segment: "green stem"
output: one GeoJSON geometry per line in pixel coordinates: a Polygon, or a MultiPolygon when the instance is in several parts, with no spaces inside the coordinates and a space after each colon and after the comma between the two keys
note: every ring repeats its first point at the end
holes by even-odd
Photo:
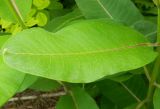
{"type": "Polygon", "coordinates": [[[18,22],[22,27],[24,30],[26,27],[23,20],[22,16],[16,4],[15,0],[6,0],[6,2],[11,10],[14,16],[18,22]]]}
{"type": "Polygon", "coordinates": [[[77,105],[76,100],[72,91],[69,91],[70,96],[71,96],[76,109],[80,109],[78,107],[78,103],[77,105]]]}
{"type": "MultiPolygon", "coordinates": [[[[158,21],[157,19],[158,23],[157,29],[158,27],[157,32],[157,42],[160,43],[160,7],[158,7],[158,21]]],[[[159,50],[159,52],[160,52],[160,51],[159,50]]]]}
{"type": "MultiPolygon", "coordinates": [[[[156,81],[158,76],[159,76],[160,66],[160,55],[156,59],[154,66],[153,71],[151,75],[151,79],[149,83],[149,87],[147,96],[146,100],[147,98],[147,103],[146,104],[148,109],[150,109],[152,105],[153,97],[154,93],[156,88],[154,84],[155,84],[156,81]]],[[[158,27],[157,38],[157,43],[160,43],[160,8],[158,3],[158,25],[157,29],[158,27]]],[[[157,50],[159,54],[160,54],[160,48],[160,47],[157,47],[157,50]]]]}
{"type": "Polygon", "coordinates": [[[59,81],[56,81],[62,86],[63,86],[65,93],[68,93],[68,90],[66,86],[63,82],[59,81]]]}
{"type": "Polygon", "coordinates": [[[71,97],[73,101],[75,108],[76,109],[80,109],[78,107],[78,103],[77,105],[76,100],[72,91],[69,89],[67,87],[63,82],[59,81],[56,81],[61,85],[62,85],[67,95],[68,93],[71,97]]]}
{"type": "Polygon", "coordinates": [[[125,90],[127,90],[128,93],[139,103],[143,102],[129,89],[124,83],[120,82],[120,83],[125,90]]]}

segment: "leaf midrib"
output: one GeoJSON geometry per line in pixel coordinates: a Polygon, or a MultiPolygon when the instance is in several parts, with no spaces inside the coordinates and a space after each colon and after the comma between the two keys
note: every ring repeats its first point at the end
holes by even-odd
{"type": "Polygon", "coordinates": [[[71,56],[78,55],[76,56],[85,55],[91,55],[96,54],[109,52],[120,51],[124,50],[137,48],[140,47],[148,47],[159,46],[158,44],[150,43],[140,43],[138,44],[127,46],[120,47],[118,48],[104,49],[92,51],[80,52],[65,53],[55,53],[51,54],[53,53],[48,54],[46,53],[47,54],[41,53],[28,53],[30,52],[26,53],[25,52],[17,53],[10,51],[6,48],[3,49],[3,55],[8,54],[19,55],[23,55],[38,56],[71,56]]]}

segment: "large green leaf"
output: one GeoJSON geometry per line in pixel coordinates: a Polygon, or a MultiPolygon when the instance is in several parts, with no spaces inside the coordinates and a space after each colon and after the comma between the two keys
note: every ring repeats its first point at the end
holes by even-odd
{"type": "Polygon", "coordinates": [[[2,58],[0,58],[0,106],[1,106],[10,98],[15,94],[21,85],[21,83],[22,83],[25,76],[25,74],[19,72],[8,67],[3,63],[2,58]]]}
{"type": "Polygon", "coordinates": [[[95,109],[99,109],[96,103],[85,91],[80,88],[76,87],[77,88],[71,88],[71,96],[67,96],[66,94],[66,96],[62,96],[60,100],[57,104],[56,109],[89,109],[87,108],[95,109]]]}
{"type": "Polygon", "coordinates": [[[132,0],[75,0],[80,9],[86,18],[104,18],[109,18],[123,22],[130,25],[136,21],[143,19],[142,15],[141,14],[131,1],[132,0]]]}
{"type": "Polygon", "coordinates": [[[19,15],[22,20],[23,20],[27,17],[26,16],[28,13],[32,5],[32,0],[0,0],[0,18],[2,18],[6,20],[13,21],[11,22],[15,22],[17,21],[16,18],[17,20],[15,13],[14,15],[14,11],[19,15]],[[12,6],[9,5],[10,2],[12,2],[12,6]]]}
{"type": "Polygon", "coordinates": [[[76,23],[66,27],[55,33],[51,33],[39,28],[35,28],[26,30],[21,32],[22,33],[17,34],[8,41],[3,48],[3,56],[5,63],[11,67],[23,72],[48,78],[56,80],[78,83],[82,83],[91,82],[101,78],[105,76],[114,74],[120,72],[138,68],[143,66],[149,63],[155,59],[156,53],[152,49],[152,47],[145,46],[146,40],[141,34],[129,28],[113,22],[109,20],[87,20],[76,23]]]}

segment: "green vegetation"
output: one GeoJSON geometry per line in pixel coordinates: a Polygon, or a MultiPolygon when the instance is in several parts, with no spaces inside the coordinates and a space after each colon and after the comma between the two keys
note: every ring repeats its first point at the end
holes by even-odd
{"type": "Polygon", "coordinates": [[[77,0],[0,0],[0,42],[1,52],[0,63],[0,106],[2,106],[14,95],[27,89],[32,89],[38,91],[53,91],[63,87],[66,93],[66,95],[60,97],[60,98],[56,105],[56,109],[131,109],[160,109],[159,101],[160,103],[160,74],[160,58],[159,54],[160,50],[160,0],[77,0]]]}

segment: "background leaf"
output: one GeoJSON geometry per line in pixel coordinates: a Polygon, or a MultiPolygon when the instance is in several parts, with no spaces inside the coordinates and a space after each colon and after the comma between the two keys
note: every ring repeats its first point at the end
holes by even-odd
{"type": "Polygon", "coordinates": [[[158,88],[157,88],[154,95],[153,101],[154,105],[154,109],[159,109],[160,107],[160,89],[158,88]]]}
{"type": "MultiPolygon", "coordinates": [[[[100,82],[98,82],[98,87],[100,88],[100,92],[107,98],[116,105],[118,109],[123,109],[128,106],[134,103],[137,103],[136,99],[122,86],[120,82],[110,81],[112,80],[107,79],[105,80],[104,80],[100,82]]],[[[142,75],[135,75],[135,76],[128,80],[123,82],[124,85],[131,91],[141,100],[143,100],[145,98],[147,91],[147,85],[145,80],[143,80],[142,75]]]]}
{"type": "MultiPolygon", "coordinates": [[[[133,104],[129,106],[123,109],[136,109],[136,108],[138,104],[133,104]]],[[[141,106],[141,109],[145,109],[144,105],[142,108],[141,106]]]]}
{"type": "MultiPolygon", "coordinates": [[[[15,94],[19,89],[23,89],[23,90],[27,88],[28,88],[28,87],[32,82],[33,81],[28,81],[26,85],[26,78],[30,79],[30,80],[33,78],[27,78],[29,77],[28,75],[13,69],[12,69],[5,65],[2,59],[2,55],[0,58],[0,96],[1,94],[0,99],[0,106],[1,106],[15,94]]],[[[11,36],[9,35],[1,35],[0,38],[0,49],[1,47],[6,41],[11,36]]]]}
{"type": "Polygon", "coordinates": [[[103,96],[100,100],[100,109],[117,109],[117,106],[112,102],[103,96]]]}
{"type": "Polygon", "coordinates": [[[88,109],[89,106],[91,109],[99,109],[96,103],[83,89],[76,87],[73,88],[72,86],[71,91],[72,95],[70,96],[65,96],[61,98],[56,107],[56,109],[65,109],[63,108],[70,109],[88,109]]]}
{"type": "Polygon", "coordinates": [[[136,29],[138,31],[145,35],[146,38],[150,40],[150,42],[155,42],[156,41],[157,29],[157,25],[156,24],[146,20],[141,20],[143,21],[138,21],[133,24],[132,27],[136,29]]]}
{"type": "Polygon", "coordinates": [[[58,90],[56,89],[60,88],[60,84],[56,81],[55,81],[48,79],[39,77],[35,83],[30,86],[30,89],[33,89],[39,91],[49,91],[58,90]]]}
{"type": "Polygon", "coordinates": [[[76,109],[73,101],[71,97],[72,96],[66,95],[61,97],[56,105],[56,109],[65,109],[63,108],[70,109],[76,109]]]}
{"type": "Polygon", "coordinates": [[[108,18],[116,20],[124,23],[130,25],[139,20],[142,20],[143,18],[141,14],[137,8],[134,5],[131,1],[132,0],[75,0],[78,6],[86,18],[92,19],[103,18],[108,18]]]}
{"type": "Polygon", "coordinates": [[[23,81],[23,80],[25,76],[25,74],[21,73],[19,73],[19,72],[8,67],[3,63],[2,58],[0,58],[0,96],[1,94],[0,99],[0,106],[1,106],[10,98],[16,93],[20,86],[23,81]],[[17,75],[19,76],[16,76],[17,75]]]}
{"type": "MultiPolygon", "coordinates": [[[[25,74],[25,77],[22,83],[21,84],[21,85],[18,90],[18,92],[20,92],[24,91],[34,83],[38,78],[37,76],[29,75],[30,74],[25,74]]],[[[22,73],[22,72],[21,71],[21,73],[22,73]]]]}
{"type": "Polygon", "coordinates": [[[73,21],[78,19],[82,19],[83,17],[83,16],[79,10],[77,9],[75,9],[75,10],[63,16],[57,17],[50,21],[45,27],[45,29],[51,32],[55,32],[61,29],[69,23],[73,21]]]}
{"type": "Polygon", "coordinates": [[[5,42],[9,39],[10,35],[6,35],[0,34],[0,48],[3,46],[4,42],[5,42]]]}

